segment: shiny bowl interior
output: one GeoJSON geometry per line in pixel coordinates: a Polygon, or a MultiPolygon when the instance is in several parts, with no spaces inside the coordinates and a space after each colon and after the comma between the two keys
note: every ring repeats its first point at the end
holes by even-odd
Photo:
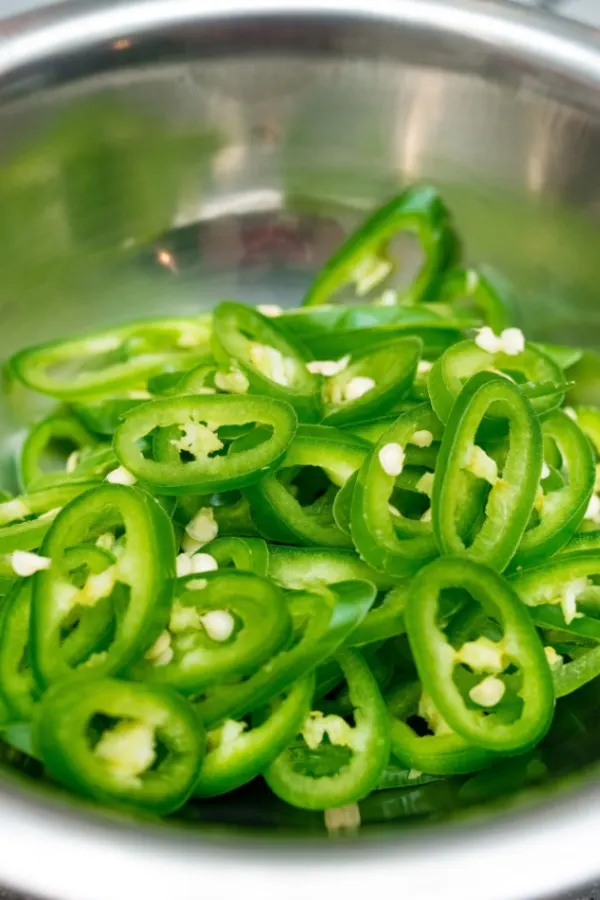
{"type": "MultiPolygon", "coordinates": [[[[11,21],[0,54],[0,357],[31,343],[138,317],[205,310],[222,298],[295,306],[314,272],[365,212],[409,182],[431,182],[439,188],[454,213],[468,260],[489,264],[509,280],[521,326],[539,340],[600,348],[600,305],[597,288],[600,199],[600,40],[559,20],[482,0],[256,0],[193,3],[189,0],[150,0],[98,7],[63,4],[55,11],[11,21]]],[[[599,819],[594,771],[600,732],[582,705],[585,741],[574,736],[554,762],[551,781],[523,795],[449,817],[455,804],[417,794],[365,812],[361,843],[322,852],[323,818],[285,811],[253,785],[230,800],[200,804],[168,828],[101,815],[52,792],[38,780],[35,768],[14,769],[15,755],[5,749],[0,801],[0,828],[9,833],[8,853],[0,858],[0,881],[66,898],[120,897],[143,867],[145,896],[158,898],[175,871],[184,897],[192,897],[198,871],[216,877],[215,864],[233,845],[252,885],[261,877],[256,860],[270,861],[265,894],[276,893],[274,854],[287,871],[311,857],[322,886],[338,864],[350,878],[386,876],[419,898],[443,883],[448,897],[482,897],[475,884],[464,884],[450,854],[459,854],[461,867],[485,858],[501,869],[485,897],[516,900],[588,880],[600,870],[588,837],[599,819]],[[67,847],[95,867],[98,877],[78,881],[58,864],[67,847]],[[519,881],[508,871],[518,858],[518,838],[533,829],[546,840],[521,859],[519,881]],[[554,867],[551,849],[567,830],[571,852],[567,866],[554,867]],[[39,848],[39,867],[25,866],[24,841],[39,848]],[[436,855],[437,864],[426,877],[415,865],[436,855]],[[293,842],[272,843],[282,833],[293,842]],[[10,832],[17,815],[22,828],[10,832]]],[[[15,453],[25,426],[41,410],[28,395],[5,391],[0,419],[0,479],[8,489],[15,486],[15,453]]],[[[593,400],[600,390],[583,362],[579,400],[593,400]]]]}

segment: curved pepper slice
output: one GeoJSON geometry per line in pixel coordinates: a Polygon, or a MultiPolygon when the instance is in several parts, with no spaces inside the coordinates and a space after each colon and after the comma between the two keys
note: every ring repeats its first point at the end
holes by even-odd
{"type": "Polygon", "coordinates": [[[596,474],[593,454],[589,441],[578,425],[562,411],[556,411],[542,422],[542,436],[545,442],[551,439],[558,449],[562,460],[561,472],[563,479],[561,487],[540,497],[539,522],[524,533],[514,560],[515,564],[526,566],[539,559],[548,558],[568,543],[583,519],[594,489],[596,474]]]}
{"type": "Polygon", "coordinates": [[[279,465],[296,431],[297,420],[293,409],[286,403],[271,398],[254,396],[188,396],[158,400],[133,410],[115,432],[114,447],[120,462],[140,480],[165,494],[203,493],[215,491],[228,491],[258,481],[279,465]],[[220,438],[219,431],[225,426],[242,426],[251,425],[257,441],[237,450],[235,441],[227,442],[225,435],[220,438]],[[137,442],[153,433],[153,458],[146,457],[137,442]]]}
{"type": "Polygon", "coordinates": [[[317,710],[310,713],[297,739],[273,761],[264,774],[267,784],[276,795],[288,803],[301,808],[322,810],[352,803],[366,796],[377,784],[389,760],[390,748],[388,715],[377,682],[359,652],[347,650],[338,654],[336,658],[347,682],[355,723],[352,727],[342,717],[334,715],[325,716],[317,710]],[[329,743],[323,743],[326,735],[329,743]]]}
{"type": "Polygon", "coordinates": [[[200,774],[193,794],[198,797],[213,797],[229,792],[247,783],[264,771],[267,767],[286,747],[294,738],[309,713],[314,691],[314,674],[311,673],[293,684],[283,697],[275,699],[265,717],[256,717],[248,731],[246,722],[229,719],[207,734],[208,749],[200,770],[200,774]]]}
{"type": "Polygon", "coordinates": [[[338,489],[361,464],[368,450],[368,445],[358,438],[329,426],[301,424],[276,474],[266,477],[243,491],[249,502],[254,523],[264,537],[283,543],[337,547],[351,547],[352,543],[349,537],[336,527],[333,515],[333,502],[338,489]],[[315,476],[293,486],[282,483],[288,471],[293,476],[295,467],[319,467],[327,477],[324,493],[315,495],[315,476]]]}
{"type": "Polygon", "coordinates": [[[338,426],[385,413],[397,403],[408,390],[413,380],[422,350],[422,343],[417,337],[406,337],[366,352],[353,355],[351,364],[339,373],[326,379],[323,389],[324,411],[324,424],[338,426]],[[365,390],[355,397],[356,392],[365,390]]]}
{"type": "MultiPolygon", "coordinates": [[[[0,693],[19,720],[29,719],[39,692],[30,666],[29,655],[29,644],[32,579],[21,579],[16,583],[0,608],[0,693]]],[[[75,665],[101,646],[110,635],[114,626],[111,606],[105,601],[88,608],[83,607],[69,623],[69,634],[62,643],[61,652],[71,665],[75,665]]],[[[84,545],[68,551],[69,564],[75,566],[88,566],[91,574],[98,574],[114,564],[115,558],[108,552],[93,545],[84,545]]]]}
{"type": "Polygon", "coordinates": [[[20,462],[20,479],[24,488],[28,490],[35,489],[35,482],[48,475],[48,471],[57,470],[61,474],[65,474],[65,467],[69,460],[69,454],[75,451],[79,451],[84,447],[93,447],[97,441],[75,417],[63,413],[47,417],[32,428],[22,446],[20,462]]]}
{"type": "MultiPolygon", "coordinates": [[[[453,345],[436,361],[429,375],[428,388],[432,405],[436,413],[443,422],[448,422],[454,404],[466,381],[478,373],[488,371],[504,373],[517,377],[524,383],[520,385],[523,394],[528,397],[537,415],[544,415],[560,406],[567,388],[563,369],[538,348],[528,343],[523,351],[515,355],[507,355],[501,352],[491,353],[481,348],[471,339],[453,345]]],[[[494,410],[488,412],[488,416],[494,418],[494,410]]]]}
{"type": "Polygon", "coordinates": [[[581,611],[578,604],[585,610],[587,593],[598,593],[594,582],[600,575],[600,550],[591,549],[565,553],[555,558],[511,574],[509,581],[523,603],[527,606],[532,619],[538,627],[562,631],[600,642],[600,620],[581,611]]]}
{"type": "Polygon", "coordinates": [[[195,705],[201,718],[207,725],[228,718],[238,718],[263,706],[297,680],[313,670],[339,648],[364,618],[374,601],[376,592],[373,584],[363,581],[348,581],[321,588],[319,593],[298,592],[289,596],[288,601],[293,623],[293,632],[290,645],[282,650],[257,672],[245,681],[230,685],[224,684],[211,689],[195,705]]]}
{"type": "Polygon", "coordinates": [[[228,681],[252,674],[284,646],[291,631],[292,623],[283,592],[269,581],[250,572],[227,569],[178,579],[169,624],[142,661],[133,666],[131,673],[136,680],[170,684],[185,694],[194,694],[217,682],[228,681]]]}
{"type": "Polygon", "coordinates": [[[61,783],[77,792],[104,802],[142,809],[164,815],[178,809],[191,796],[204,753],[205,733],[191,706],[175,691],[168,687],[125,682],[120,680],[89,678],[53,686],[44,696],[34,721],[34,741],[48,770],[61,783]],[[115,724],[102,728],[107,719],[115,724]]]}
{"type": "Polygon", "coordinates": [[[332,585],[344,581],[371,581],[380,591],[392,587],[394,580],[370,567],[352,551],[345,549],[289,547],[272,544],[269,547],[269,575],[274,581],[287,590],[315,590],[322,585],[332,585]]]}
{"type": "Polygon", "coordinates": [[[435,292],[436,301],[449,306],[455,316],[471,313],[473,306],[485,323],[498,335],[511,324],[511,304],[506,291],[497,283],[497,279],[475,268],[454,268],[444,274],[435,292]]]}
{"type": "Polygon", "coordinates": [[[498,758],[498,755],[469,743],[452,730],[440,719],[436,732],[419,735],[407,722],[418,715],[422,689],[418,682],[410,682],[400,686],[386,699],[390,718],[391,754],[409,769],[428,774],[445,776],[470,773],[480,770],[498,758]]]}
{"type": "Polygon", "coordinates": [[[237,569],[247,571],[262,577],[267,577],[269,568],[269,549],[265,541],[259,538],[229,536],[218,538],[203,548],[203,552],[210,554],[216,561],[220,570],[230,565],[237,569]]]}
{"type": "Polygon", "coordinates": [[[298,342],[280,331],[275,321],[262,315],[256,310],[241,304],[228,302],[219,304],[213,314],[213,348],[216,360],[237,367],[247,379],[251,388],[258,393],[286,401],[294,407],[300,421],[316,421],[320,416],[319,379],[309,372],[306,365],[309,355],[298,342]]]}
{"type": "Polygon", "coordinates": [[[42,545],[41,554],[51,560],[51,567],[34,575],[31,617],[31,665],[38,685],[43,688],[63,678],[92,671],[104,675],[122,671],[152,645],[168,621],[175,571],[175,552],[173,532],[170,520],[157,501],[140,489],[114,484],[105,484],[73,500],[55,519],[42,545]],[[62,653],[62,632],[80,606],[93,606],[107,597],[115,600],[115,635],[106,649],[89,657],[82,666],[73,667],[62,653]],[[85,580],[81,584],[81,567],[75,564],[70,556],[72,549],[98,535],[113,521],[125,532],[116,565],[95,576],[84,571],[85,580]]]}
{"type": "Polygon", "coordinates": [[[449,557],[437,560],[419,572],[413,581],[405,611],[407,632],[421,682],[445,722],[466,741],[487,750],[508,753],[523,752],[539,741],[545,734],[551,722],[554,705],[552,677],[542,644],[522,603],[507,582],[490,568],[462,557],[449,557]],[[502,631],[502,637],[496,642],[480,638],[454,649],[438,620],[441,594],[448,588],[464,589],[502,631]]]}
{"type": "Polygon", "coordinates": [[[358,297],[363,297],[391,283],[399,262],[394,257],[393,241],[402,232],[416,235],[425,260],[411,284],[402,290],[404,300],[413,303],[424,298],[430,290],[438,274],[448,262],[455,245],[455,240],[450,226],[449,215],[438,193],[429,187],[413,187],[396,197],[373,213],[340,247],[317,276],[303,301],[304,307],[329,303],[342,288],[352,284],[358,297]]]}
{"type": "Polygon", "coordinates": [[[483,372],[468,380],[455,404],[446,428],[438,457],[431,504],[435,539],[442,554],[461,553],[486,563],[492,568],[503,571],[512,559],[522,538],[534,507],[542,468],[542,440],[540,426],[530,404],[518,387],[500,376],[483,372]],[[457,486],[457,478],[471,465],[474,454],[483,452],[475,443],[479,427],[492,406],[508,420],[510,439],[505,461],[499,476],[495,462],[482,472],[483,478],[493,482],[485,508],[485,518],[476,536],[467,544],[457,528],[457,510],[462,501],[457,486]]]}
{"type": "Polygon", "coordinates": [[[436,556],[437,552],[430,522],[404,518],[396,508],[391,509],[396,481],[396,476],[385,471],[382,462],[388,447],[399,448],[402,454],[418,433],[428,432],[433,441],[441,437],[441,425],[428,404],[423,404],[412,411],[402,414],[382,436],[360,468],[352,496],[351,521],[352,538],[360,555],[369,565],[394,577],[405,577],[417,571],[423,564],[436,556]]]}
{"type": "Polygon", "coordinates": [[[12,373],[25,385],[41,393],[65,400],[78,399],[140,382],[165,368],[179,368],[195,360],[198,355],[206,353],[210,334],[210,316],[196,318],[162,319],[143,321],[72,339],[42,344],[22,351],[10,358],[9,365],[12,373]]]}
{"type": "Polygon", "coordinates": [[[76,497],[97,486],[99,481],[88,478],[78,479],[74,478],[68,482],[0,503],[0,521],[7,523],[0,526],[0,555],[9,554],[17,550],[29,551],[39,548],[52,523],[64,505],[76,497]]]}

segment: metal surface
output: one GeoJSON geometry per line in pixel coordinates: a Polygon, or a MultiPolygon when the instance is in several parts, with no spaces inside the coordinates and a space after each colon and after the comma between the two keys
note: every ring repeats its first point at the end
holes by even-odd
{"type": "MultiPolygon", "coordinates": [[[[0,355],[36,339],[142,313],[196,308],[226,294],[248,299],[297,301],[303,285],[357,215],[408,180],[433,180],[453,206],[469,257],[496,265],[514,282],[524,325],[541,338],[600,345],[600,305],[597,288],[600,205],[600,39],[582,28],[549,17],[478,0],[238,0],[149,0],[135,4],[67,6],[0,25],[0,151],[7,160],[25,138],[31,140],[76,100],[98,91],[160,121],[160,147],[180,164],[171,182],[169,158],[158,157],[164,180],[147,163],[145,148],[124,162],[118,197],[97,197],[88,209],[56,192],[57,160],[30,156],[12,184],[1,183],[3,219],[12,225],[0,234],[0,355]],[[86,281],[81,264],[110,256],[111,241],[99,242],[103,227],[121,233],[121,245],[142,242],[140,209],[166,232],[205,220],[193,239],[194,279],[179,279],[170,271],[107,266],[86,281]],[[18,201],[25,184],[32,207],[18,201]]],[[[0,882],[59,900],[102,900],[216,897],[290,898],[388,891],[417,900],[533,900],[594,882],[600,871],[596,846],[600,820],[600,785],[592,778],[501,812],[481,812],[473,819],[340,842],[277,840],[277,834],[245,835],[124,821],[40,792],[37,786],[5,777],[0,792],[0,882]]],[[[17,420],[6,410],[2,417],[4,447],[12,440],[17,420]]],[[[109,114],[98,112],[97,132],[104,135],[114,125],[109,114]]],[[[10,457],[5,453],[3,475],[9,477],[10,457]]]]}

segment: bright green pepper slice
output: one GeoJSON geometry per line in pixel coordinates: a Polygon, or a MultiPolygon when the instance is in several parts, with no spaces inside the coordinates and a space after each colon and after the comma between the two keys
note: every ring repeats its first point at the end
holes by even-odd
{"type": "Polygon", "coordinates": [[[508,753],[524,752],[538,742],[545,734],[551,722],[554,705],[552,677],[542,644],[519,597],[504,579],[488,567],[463,557],[448,557],[435,561],[420,571],[413,581],[405,610],[407,632],[421,682],[447,724],[466,741],[487,750],[508,753]],[[482,644],[482,638],[454,649],[438,620],[441,593],[450,587],[466,590],[492,621],[500,626],[503,634],[499,641],[482,644]],[[516,674],[509,671],[514,666],[516,674]]]}
{"type": "MultiPolygon", "coordinates": [[[[29,663],[29,640],[32,584],[31,579],[19,579],[0,608],[0,693],[18,720],[29,719],[39,692],[29,663]]],[[[69,625],[69,634],[63,642],[61,651],[71,664],[77,663],[102,646],[103,639],[109,637],[113,627],[112,610],[105,600],[88,609],[82,608],[79,615],[69,625]]],[[[76,547],[68,552],[70,565],[87,566],[92,574],[97,574],[116,562],[111,554],[93,545],[76,547]]]]}
{"type": "Polygon", "coordinates": [[[410,769],[432,775],[446,776],[471,773],[482,769],[498,758],[496,754],[471,744],[447,727],[438,733],[430,732],[420,735],[407,722],[418,715],[422,689],[418,682],[410,682],[400,686],[386,698],[390,721],[391,751],[393,756],[410,769]]]}
{"type": "Polygon", "coordinates": [[[74,479],[66,483],[17,497],[0,504],[0,521],[7,522],[0,527],[0,555],[9,554],[17,550],[30,551],[40,547],[51,525],[63,506],[76,497],[97,486],[99,482],[88,478],[74,479]]]}
{"type": "Polygon", "coordinates": [[[247,723],[229,719],[214,729],[207,731],[208,749],[203,761],[198,780],[194,789],[194,795],[198,797],[213,797],[229,792],[250,781],[265,770],[274,759],[282,753],[295,736],[309,713],[314,691],[314,674],[310,673],[292,685],[286,695],[273,701],[266,717],[255,717],[251,727],[246,731],[247,723]]]}
{"type": "Polygon", "coordinates": [[[499,334],[511,324],[511,304],[506,291],[497,283],[497,279],[475,268],[453,268],[444,274],[435,292],[436,301],[448,305],[455,316],[470,314],[474,308],[481,318],[495,333],[499,334]]]}
{"type": "Polygon", "coordinates": [[[251,388],[254,392],[289,402],[294,407],[300,421],[314,422],[320,418],[319,380],[305,367],[310,355],[299,343],[279,330],[275,320],[267,318],[254,309],[239,303],[221,303],[213,313],[213,349],[216,360],[226,365],[237,367],[247,379],[251,388]]]}
{"type": "Polygon", "coordinates": [[[216,683],[240,678],[252,674],[284,646],[291,632],[292,623],[283,591],[273,583],[250,572],[228,569],[221,571],[213,571],[178,579],[169,624],[152,649],[130,670],[133,678],[147,682],[170,684],[185,694],[195,694],[216,683]]]}
{"type": "Polygon", "coordinates": [[[422,343],[418,338],[410,337],[397,340],[370,351],[353,356],[351,364],[338,374],[326,379],[323,389],[324,407],[324,423],[338,426],[385,413],[407,392],[413,380],[422,349],[422,343]],[[357,384],[360,390],[367,388],[360,396],[354,397],[357,384]]]}
{"type": "Polygon", "coordinates": [[[266,477],[243,491],[249,502],[253,520],[261,534],[268,539],[284,543],[319,546],[351,547],[352,543],[349,537],[336,527],[332,507],[337,490],[361,464],[369,447],[358,438],[329,426],[300,425],[296,434],[276,474],[266,477]],[[315,486],[320,487],[314,476],[308,481],[301,468],[302,483],[287,485],[280,480],[288,471],[292,476],[296,467],[319,467],[327,478],[321,488],[325,492],[315,496],[315,486]]]}
{"type": "Polygon", "coordinates": [[[237,569],[250,572],[262,577],[267,577],[269,568],[269,549],[265,541],[259,538],[241,537],[229,537],[218,538],[203,548],[203,552],[210,554],[217,562],[220,570],[230,565],[237,569]]]}
{"type": "Polygon", "coordinates": [[[289,608],[293,623],[293,632],[290,645],[282,650],[257,672],[245,681],[230,685],[222,684],[206,692],[206,696],[198,700],[196,707],[201,719],[208,725],[226,718],[238,718],[260,708],[298,679],[310,672],[339,649],[364,618],[374,601],[376,592],[373,584],[363,581],[346,581],[327,587],[322,586],[318,593],[296,592],[289,596],[289,608]]]}
{"type": "Polygon", "coordinates": [[[378,782],[389,760],[390,748],[388,714],[378,686],[368,666],[358,652],[348,650],[338,654],[336,658],[347,682],[355,723],[352,727],[340,716],[324,716],[319,711],[311,712],[297,739],[273,761],[264,774],[267,784],[276,795],[288,803],[301,808],[322,810],[352,803],[368,795],[378,782]],[[323,741],[326,734],[329,744],[323,741]]]}
{"type": "Polygon", "coordinates": [[[65,400],[73,400],[135,384],[167,368],[180,368],[207,351],[210,332],[210,317],[164,319],[143,321],[76,338],[39,345],[22,351],[11,357],[9,363],[12,373],[25,385],[41,393],[65,400]]]}
{"type": "Polygon", "coordinates": [[[114,447],[120,462],[142,482],[165,494],[205,493],[215,491],[228,491],[260,480],[280,464],[296,431],[296,415],[288,404],[272,398],[253,396],[187,396],[153,401],[132,411],[115,432],[114,447]],[[253,425],[260,442],[235,452],[235,440],[228,443],[218,435],[220,428],[232,425],[253,425]],[[138,445],[139,440],[153,433],[153,458],[146,458],[138,445]],[[227,445],[227,452],[221,453],[227,445]]]}
{"type": "Polygon", "coordinates": [[[402,292],[403,301],[414,304],[428,296],[439,273],[448,262],[455,245],[448,213],[438,193],[430,187],[412,187],[393,199],[373,213],[361,227],[356,230],[334,254],[316,278],[303,301],[304,307],[329,303],[342,288],[352,284],[358,297],[364,297],[392,282],[398,263],[394,256],[393,241],[401,232],[416,235],[425,260],[417,275],[402,292]]]}
{"type": "Polygon", "coordinates": [[[171,522],[157,500],[139,489],[115,484],[105,484],[73,500],[55,519],[42,545],[41,554],[51,560],[51,567],[34,575],[31,617],[31,666],[40,689],[75,674],[82,676],[91,671],[104,675],[121,672],[153,644],[168,621],[175,571],[175,548],[171,522]],[[115,599],[115,636],[106,649],[91,656],[81,665],[73,667],[62,653],[62,632],[80,606],[93,606],[107,597],[115,599]],[[81,585],[80,568],[69,559],[72,548],[93,539],[114,522],[124,533],[124,543],[119,552],[116,565],[96,576],[84,572],[85,579],[81,585]]]}
{"type": "Polygon", "coordinates": [[[467,382],[454,406],[445,431],[438,457],[431,504],[435,539],[442,554],[462,554],[486,563],[501,572],[508,566],[520,543],[533,510],[542,470],[542,437],[539,423],[530,404],[517,386],[498,375],[482,371],[467,382]],[[477,475],[479,470],[471,461],[481,450],[475,443],[479,427],[492,405],[508,420],[510,439],[503,470],[498,474],[496,464],[484,458],[485,467],[479,477],[493,482],[485,508],[485,519],[474,539],[466,543],[457,526],[457,510],[462,502],[457,488],[459,475],[469,466],[477,475]]]}
{"type": "Polygon", "coordinates": [[[532,619],[537,626],[546,629],[555,629],[600,642],[600,620],[594,616],[584,615],[578,607],[586,608],[586,594],[596,594],[598,590],[594,582],[600,575],[600,551],[593,549],[565,553],[537,565],[516,572],[510,576],[510,583],[528,609],[532,619]]]}
{"type": "Polygon", "coordinates": [[[321,548],[288,547],[271,544],[269,548],[269,576],[278,584],[288,590],[308,591],[317,589],[322,585],[333,585],[339,582],[356,580],[372,582],[379,590],[389,589],[393,584],[393,579],[375,570],[362,560],[352,551],[343,549],[321,548]]]}
{"type": "Polygon", "coordinates": [[[441,425],[427,403],[412,411],[402,414],[382,436],[360,468],[352,496],[351,523],[352,538],[361,557],[371,566],[394,577],[405,577],[415,572],[425,563],[436,556],[437,552],[430,522],[405,518],[396,508],[390,509],[397,477],[389,474],[383,469],[380,455],[388,445],[398,446],[403,450],[420,433],[429,432],[433,441],[441,436],[441,425]]]}
{"type": "Polygon", "coordinates": [[[87,402],[73,403],[72,407],[73,411],[88,431],[103,438],[112,437],[120,423],[129,411],[151,399],[148,391],[131,391],[137,396],[116,396],[107,398],[91,399],[87,402]]]}
{"type": "MultiPolygon", "coordinates": [[[[477,373],[489,371],[505,373],[523,382],[520,386],[523,393],[527,396],[538,415],[546,414],[560,406],[567,388],[565,377],[561,367],[538,348],[528,343],[520,354],[508,355],[501,353],[491,353],[481,348],[472,339],[452,345],[435,363],[429,375],[428,386],[432,406],[441,420],[448,422],[452,408],[466,381],[477,373]]],[[[495,411],[488,411],[488,417],[495,418],[495,411]]]]}
{"type": "Polygon", "coordinates": [[[516,565],[528,566],[534,562],[551,556],[567,544],[582,521],[594,489],[596,474],[593,454],[589,441],[578,425],[562,411],[556,411],[542,422],[542,434],[544,441],[551,439],[557,447],[562,459],[563,482],[560,488],[543,495],[538,523],[525,531],[514,560],[516,565]]]}
{"type": "Polygon", "coordinates": [[[204,753],[205,733],[191,706],[174,690],[165,686],[139,684],[105,678],[90,678],[54,685],[44,696],[34,721],[34,741],[48,770],[61,783],[75,791],[103,802],[141,809],[163,815],[173,812],[185,803],[192,793],[204,753]],[[106,727],[106,719],[117,724],[106,727]]]}
{"type": "MultiPolygon", "coordinates": [[[[79,451],[84,447],[92,447],[97,442],[76,417],[65,414],[57,414],[45,418],[30,430],[21,450],[20,469],[20,480],[26,490],[35,490],[35,483],[54,471],[63,474],[71,458],[70,454],[79,451]]],[[[75,459],[74,469],[79,459],[75,459]]]]}

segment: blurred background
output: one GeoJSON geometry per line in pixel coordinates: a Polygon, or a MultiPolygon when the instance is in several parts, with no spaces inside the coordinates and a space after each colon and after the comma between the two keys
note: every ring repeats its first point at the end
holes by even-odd
{"type": "MultiPolygon", "coordinates": [[[[590,24],[600,28],[600,0],[515,0],[522,5],[538,7],[555,11],[561,14],[590,24]]],[[[45,6],[51,5],[57,0],[0,0],[0,16],[7,16],[45,6]]]]}

